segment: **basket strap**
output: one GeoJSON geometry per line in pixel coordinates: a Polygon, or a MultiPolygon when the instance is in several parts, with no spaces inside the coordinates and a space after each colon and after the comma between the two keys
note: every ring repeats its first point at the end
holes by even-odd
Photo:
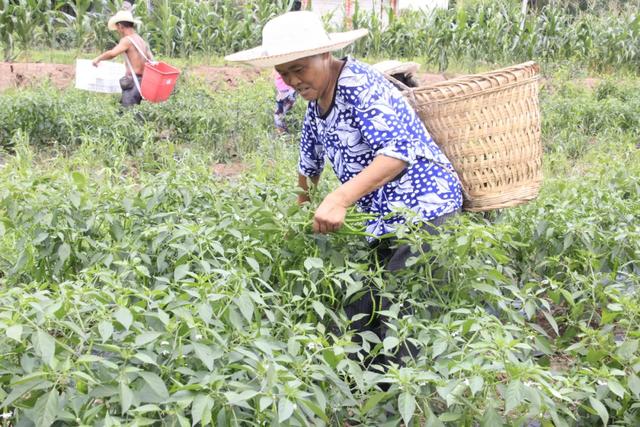
{"type": "Polygon", "coordinates": [[[409,87],[399,80],[395,78],[391,75],[387,73],[383,73],[384,77],[392,84],[399,89],[404,98],[408,101],[411,106],[417,114],[420,107],[414,93],[414,88],[409,87]]]}
{"type": "Polygon", "coordinates": [[[395,86],[402,92],[403,92],[410,89],[409,87],[399,80],[392,76],[392,75],[385,72],[383,74],[386,79],[395,86]]]}
{"type": "Polygon", "coordinates": [[[142,99],[146,99],[142,94],[140,84],[138,80],[137,76],[133,69],[132,65],[126,53],[123,53],[124,58],[127,65],[130,71],[132,77],[134,81],[134,84],[140,95],[142,99]]]}
{"type": "Polygon", "coordinates": [[[145,60],[147,62],[152,62],[153,58],[153,56],[148,46],[145,46],[149,52],[151,58],[147,57],[147,56],[138,45],[131,36],[127,36],[127,39],[133,44],[136,49],[141,55],[145,60]]]}

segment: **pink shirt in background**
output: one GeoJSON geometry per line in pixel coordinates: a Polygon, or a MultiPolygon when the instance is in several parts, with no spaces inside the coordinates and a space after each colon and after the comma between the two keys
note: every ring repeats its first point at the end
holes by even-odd
{"type": "Polygon", "coordinates": [[[274,71],[274,79],[275,85],[278,91],[280,92],[284,92],[289,91],[293,89],[285,83],[280,74],[274,71]]]}

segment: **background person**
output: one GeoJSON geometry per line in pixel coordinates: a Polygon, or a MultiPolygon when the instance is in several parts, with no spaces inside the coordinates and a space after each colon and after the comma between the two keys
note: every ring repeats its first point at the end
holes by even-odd
{"type": "MultiPolygon", "coordinates": [[[[289,110],[294,106],[296,99],[296,91],[285,83],[280,75],[274,70],[274,83],[276,90],[276,107],[274,113],[274,122],[277,134],[285,134],[289,132],[285,117],[289,110]]],[[[292,5],[291,11],[299,11],[301,7],[301,1],[295,0],[292,5]]]]}
{"type": "Polygon", "coordinates": [[[151,60],[152,56],[151,52],[147,44],[140,35],[136,33],[134,25],[142,23],[139,19],[134,18],[130,10],[121,10],[108,20],[108,27],[110,30],[117,31],[120,37],[119,43],[113,48],[101,54],[92,61],[93,65],[97,67],[100,61],[113,59],[121,54],[125,54],[125,61],[127,64],[125,77],[120,81],[122,92],[121,104],[125,107],[140,104],[142,97],[133,79],[134,75],[140,85],[144,70],[144,66],[147,60],[151,60]]]}

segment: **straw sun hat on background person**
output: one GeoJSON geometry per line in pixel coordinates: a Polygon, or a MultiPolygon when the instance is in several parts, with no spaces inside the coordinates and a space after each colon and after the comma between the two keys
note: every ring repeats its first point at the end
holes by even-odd
{"type": "Polygon", "coordinates": [[[116,24],[123,22],[129,22],[135,24],[141,24],[141,20],[134,18],[132,12],[129,10],[119,10],[115,15],[110,18],[108,22],[108,26],[109,30],[115,31],[117,29],[116,24]]]}
{"type": "Polygon", "coordinates": [[[319,16],[309,11],[296,11],[286,13],[270,20],[264,27],[262,33],[262,44],[255,48],[238,52],[224,57],[227,61],[247,63],[259,67],[268,67],[286,63],[294,60],[340,49],[345,47],[367,34],[368,30],[360,29],[344,32],[327,33],[319,16]]]}

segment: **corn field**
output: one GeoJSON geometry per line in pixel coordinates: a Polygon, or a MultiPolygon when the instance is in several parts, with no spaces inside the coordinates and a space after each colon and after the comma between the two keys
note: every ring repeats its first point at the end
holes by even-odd
{"type": "MultiPolygon", "coordinates": [[[[369,28],[372,34],[354,46],[350,52],[359,56],[380,57],[414,57],[445,71],[452,61],[516,62],[527,59],[542,61],[579,61],[594,67],[637,66],[640,62],[640,16],[637,2],[624,2],[603,6],[603,2],[584,2],[582,9],[570,3],[551,2],[529,10],[524,19],[519,1],[500,0],[491,2],[466,2],[461,6],[432,13],[407,11],[396,17],[389,10],[386,18],[356,8],[349,26],[369,28]]],[[[156,52],[166,56],[186,56],[196,53],[214,56],[220,56],[259,44],[262,26],[270,17],[289,9],[289,0],[240,2],[233,0],[218,0],[206,2],[192,0],[154,1],[152,10],[147,10],[145,1],[137,4],[136,13],[143,21],[141,32],[156,52]]],[[[76,49],[80,51],[102,50],[113,45],[117,39],[106,28],[107,19],[118,9],[114,2],[83,0],[68,2],[45,0],[2,0],[0,14],[0,44],[5,61],[31,49],[76,49]]]]}

